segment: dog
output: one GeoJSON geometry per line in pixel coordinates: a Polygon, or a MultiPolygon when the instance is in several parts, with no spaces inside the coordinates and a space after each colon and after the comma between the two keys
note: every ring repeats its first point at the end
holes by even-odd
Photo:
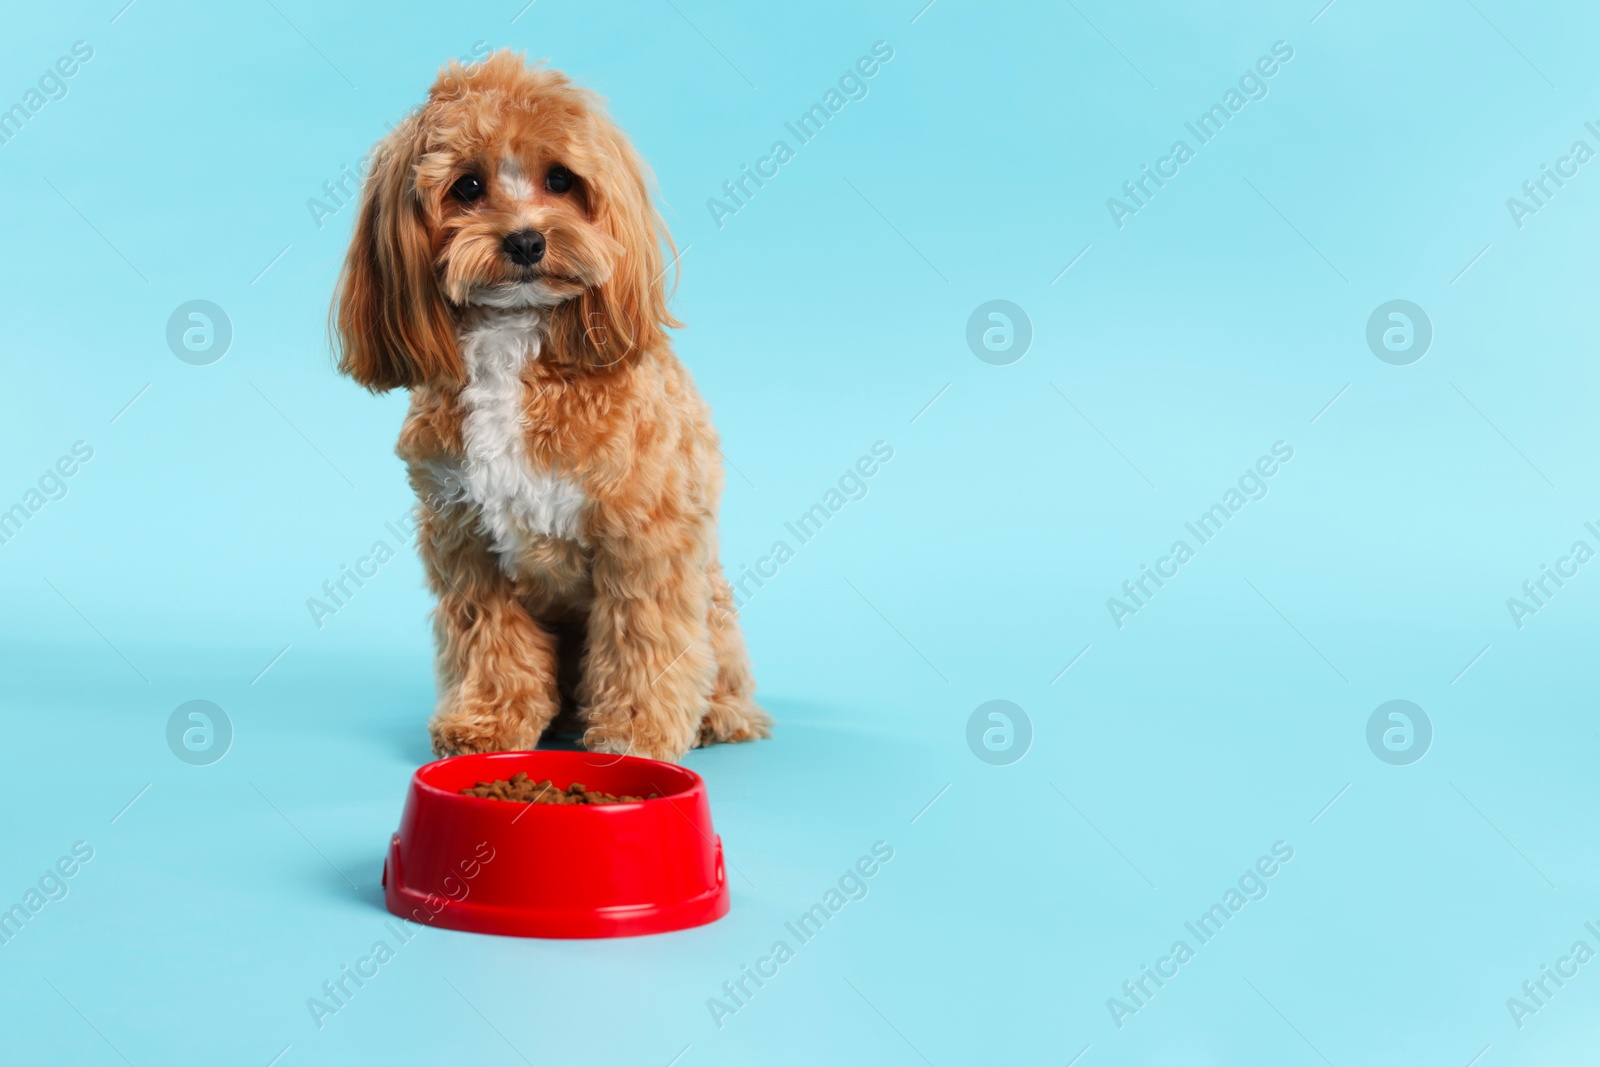
{"type": "Polygon", "coordinates": [[[730,589],[717,556],[717,514],[723,479],[719,446],[708,409],[670,344],[663,247],[677,253],[652,202],[650,174],[598,98],[555,71],[503,50],[465,68],[454,61],[442,70],[424,103],[376,146],[330,319],[341,372],[374,392],[408,389],[411,403],[396,446],[418,500],[419,549],[433,596],[438,705],[428,727],[436,755],[531,748],[553,724],[577,727],[588,750],[679,761],[692,746],[769,737],[770,718],[753,700],[754,684],[730,589]]]}

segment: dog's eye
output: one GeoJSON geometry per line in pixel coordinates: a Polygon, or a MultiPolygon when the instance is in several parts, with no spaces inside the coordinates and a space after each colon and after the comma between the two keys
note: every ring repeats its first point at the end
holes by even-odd
{"type": "Polygon", "coordinates": [[[545,187],[549,192],[557,194],[564,194],[570,191],[577,180],[570,170],[560,165],[554,165],[548,171],[545,180],[545,187]]]}
{"type": "Polygon", "coordinates": [[[482,197],[486,191],[486,186],[478,176],[469,173],[458,178],[451,188],[450,193],[463,203],[470,203],[482,197]]]}

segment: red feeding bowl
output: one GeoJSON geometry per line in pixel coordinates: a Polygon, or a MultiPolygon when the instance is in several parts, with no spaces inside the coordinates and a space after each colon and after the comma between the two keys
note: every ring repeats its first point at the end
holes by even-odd
{"type": "Polygon", "coordinates": [[[728,913],[729,897],[720,838],[714,833],[704,780],[685,768],[653,760],[567,751],[521,751],[457,756],[419,767],[411,781],[399,832],[393,836],[384,871],[386,907],[395,914],[420,923],[473,932],[545,938],[611,937],[664,932],[709,923],[728,913]],[[603,805],[565,805],[520,803],[462,795],[459,791],[481,782],[512,778],[519,771],[563,789],[574,782],[615,795],[661,794],[659,799],[603,805]]]}

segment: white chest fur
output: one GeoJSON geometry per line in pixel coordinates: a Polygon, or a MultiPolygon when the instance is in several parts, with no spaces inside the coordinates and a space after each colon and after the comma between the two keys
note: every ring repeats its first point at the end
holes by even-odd
{"type": "Polygon", "coordinates": [[[527,363],[538,358],[540,346],[537,314],[532,311],[509,311],[483,316],[458,338],[469,381],[462,391],[464,459],[434,471],[442,498],[476,505],[481,526],[489,538],[503,568],[510,572],[530,535],[579,540],[579,522],[586,499],[580,487],[567,476],[531,465],[526,448],[526,390],[520,373],[527,363]]]}

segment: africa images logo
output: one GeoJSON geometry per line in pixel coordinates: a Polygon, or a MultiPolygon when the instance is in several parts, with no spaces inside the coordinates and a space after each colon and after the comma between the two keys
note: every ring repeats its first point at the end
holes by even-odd
{"type": "Polygon", "coordinates": [[[819,102],[813,104],[795,119],[784,123],[785,132],[796,142],[791,146],[787,137],[775,140],[767,153],[756,160],[753,166],[741,163],[739,177],[724,181],[721,191],[726,200],[710,196],[705,203],[711,218],[719,230],[724,228],[726,219],[739,213],[769,181],[777,177],[783,167],[796,158],[798,149],[814,140],[834,117],[842,112],[849,102],[865,100],[871,91],[868,81],[877,75],[895,56],[895,49],[887,41],[879,40],[873,44],[870,55],[861,56],[839,76],[835,87],[828,88],[819,102]]]}
{"type": "Polygon", "coordinates": [[[1283,839],[1271,845],[1270,854],[1263,854],[1228,887],[1221,897],[1195,919],[1184,923],[1187,936],[1176,939],[1166,954],[1156,959],[1154,965],[1143,964],[1137,976],[1122,983],[1121,996],[1110,996],[1106,1002],[1108,1012],[1117,1029],[1123,1029],[1128,1019],[1136,1015],[1197,956],[1198,950],[1216,938],[1228,923],[1251,903],[1265,900],[1270,892],[1269,882],[1296,856],[1293,846],[1283,839]]]}
{"type": "Polygon", "coordinates": [[[1115,196],[1107,198],[1106,205],[1111,220],[1119,230],[1125,227],[1127,218],[1137,215],[1156,195],[1159,190],[1181,173],[1181,168],[1195,158],[1198,148],[1210,143],[1249,102],[1265,100],[1270,92],[1268,84],[1295,55],[1294,48],[1282,39],[1271,45],[1271,56],[1263,55],[1224,93],[1220,102],[1214,103],[1194,120],[1185,122],[1184,126],[1196,143],[1192,146],[1183,138],[1175,140],[1166,155],[1157,159],[1153,168],[1148,164],[1141,165],[1139,176],[1122,183],[1123,200],[1115,196]]]}
{"type": "Polygon", "coordinates": [[[1270,492],[1268,483],[1295,455],[1292,445],[1282,439],[1273,444],[1270,455],[1263,454],[1210,507],[1184,526],[1196,543],[1192,546],[1186,538],[1180,538],[1173,543],[1167,554],[1156,559],[1153,566],[1142,563],[1139,575],[1125,581],[1122,586],[1123,597],[1114,596],[1107,598],[1106,605],[1111,620],[1119,630],[1125,628],[1126,620],[1147,607],[1158,591],[1181,573],[1181,568],[1195,557],[1198,547],[1205,545],[1220,533],[1226,523],[1245,508],[1248,503],[1266,498],[1270,492]]]}

